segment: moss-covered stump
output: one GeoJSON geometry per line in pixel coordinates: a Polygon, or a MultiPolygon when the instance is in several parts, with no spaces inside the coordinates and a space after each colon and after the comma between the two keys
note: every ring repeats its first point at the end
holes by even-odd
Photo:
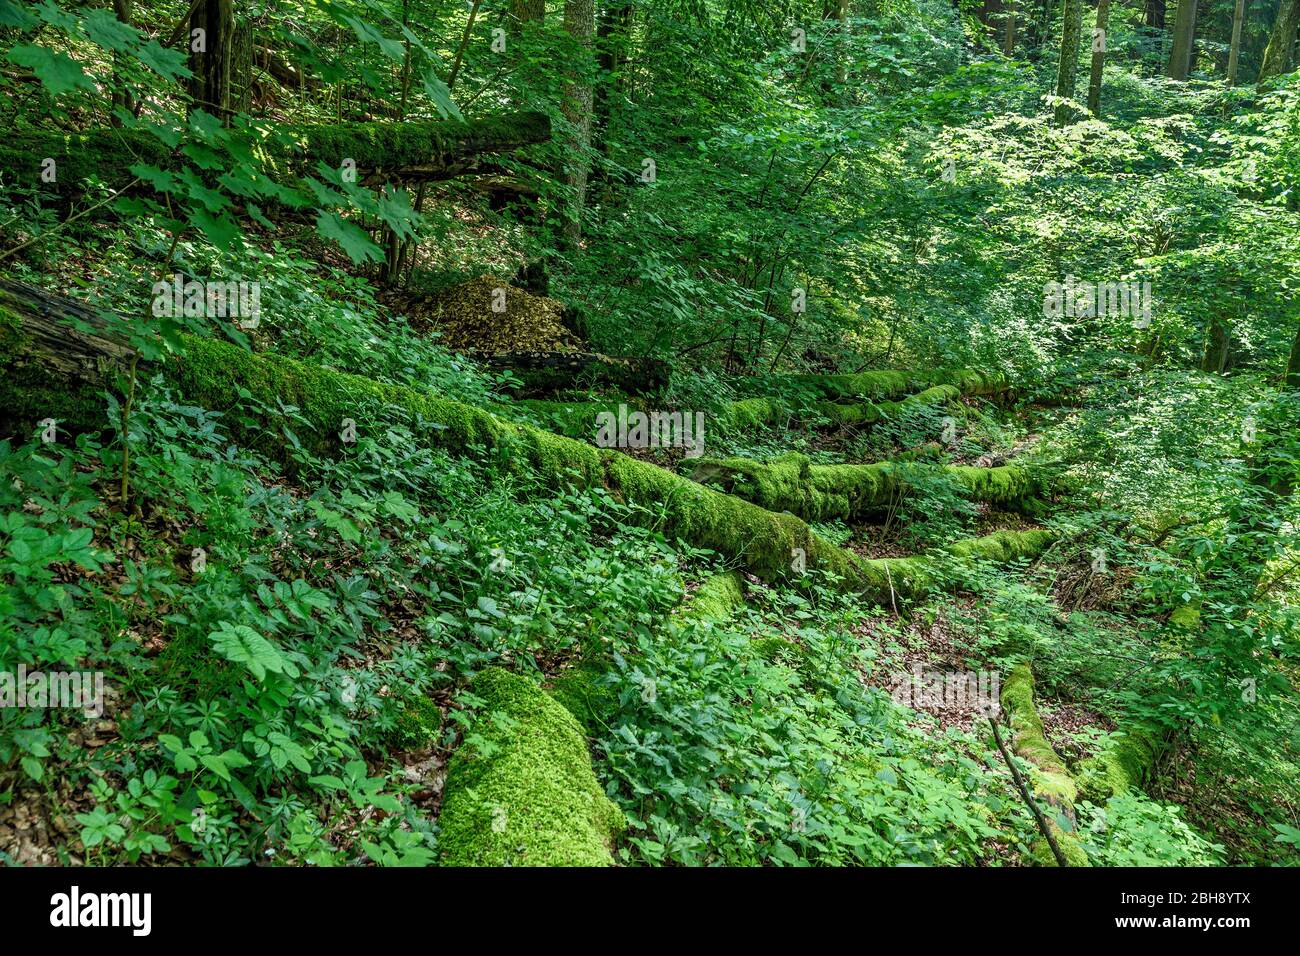
{"type": "Polygon", "coordinates": [[[966,466],[885,462],[867,465],[813,465],[805,455],[789,454],[765,463],[743,458],[701,459],[696,465],[691,478],[702,483],[715,483],[726,491],[776,512],[788,512],[809,521],[860,520],[871,512],[896,504],[906,492],[923,483],[948,480],[969,499],[1004,507],[1022,507],[1041,493],[1041,483],[1031,472],[1016,466],[985,468],[966,466]]]}
{"type": "Polygon", "coordinates": [[[454,866],[604,866],[612,864],[611,845],[625,825],[621,811],[606,797],[595,778],[583,731],[568,711],[527,678],[492,667],[477,674],[471,688],[486,704],[475,730],[479,743],[462,745],[450,762],[439,820],[440,862],[454,866]]]}
{"type": "MultiPolygon", "coordinates": [[[[1017,666],[1003,683],[1001,694],[1001,706],[1012,732],[1012,751],[1033,766],[1032,783],[1035,797],[1048,805],[1044,813],[1055,840],[1066,860],[1072,866],[1088,865],[1087,857],[1075,834],[1062,829],[1054,816],[1061,815],[1073,826],[1078,788],[1066,765],[1047,740],[1034,702],[1034,680],[1031,667],[1027,663],[1017,666]]],[[[1056,861],[1045,839],[1039,839],[1032,849],[1035,860],[1043,865],[1055,865],[1056,861]]]]}

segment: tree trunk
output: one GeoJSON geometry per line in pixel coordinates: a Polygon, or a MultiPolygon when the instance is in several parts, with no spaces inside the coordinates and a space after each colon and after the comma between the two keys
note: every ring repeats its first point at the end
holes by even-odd
{"type": "Polygon", "coordinates": [[[1176,13],[1171,50],[1166,74],[1172,79],[1185,81],[1188,77],[1192,64],[1195,41],[1195,31],[1197,11],[1197,0],[1180,0],[1176,13]]]}
{"type": "Polygon", "coordinates": [[[1300,326],[1298,326],[1296,335],[1289,358],[1285,380],[1285,384],[1287,388],[1300,390],[1300,326]]]}
{"type": "Polygon", "coordinates": [[[629,2],[605,7],[602,11],[597,36],[599,79],[594,92],[592,141],[602,154],[607,153],[607,136],[614,103],[623,88],[623,67],[627,59],[628,36],[634,7],[629,2]]]}
{"type": "Polygon", "coordinates": [[[570,205],[564,227],[564,237],[569,244],[576,244],[581,234],[589,168],[589,151],[592,118],[593,90],[589,75],[591,70],[590,56],[595,31],[594,0],[565,0],[564,15],[565,30],[577,42],[579,49],[564,96],[563,111],[570,127],[565,172],[566,182],[570,190],[570,205]]]}
{"type": "MultiPolygon", "coordinates": [[[[1082,0],[1065,0],[1062,38],[1056,95],[1064,99],[1074,99],[1081,37],[1082,0]]],[[[1057,105],[1055,113],[1055,122],[1059,127],[1073,122],[1076,111],[1068,104],[1062,103],[1057,105]]]]}
{"type": "Polygon", "coordinates": [[[1236,0],[1234,11],[1232,31],[1227,69],[1227,85],[1231,87],[1236,85],[1239,63],[1241,41],[1245,8],[1245,0],[1236,0]]]}
{"type": "Polygon", "coordinates": [[[234,13],[233,0],[203,0],[194,7],[190,18],[189,67],[193,74],[190,88],[194,108],[202,109],[228,124],[231,113],[231,90],[232,52],[234,45],[234,13]]]}
{"type": "MultiPolygon", "coordinates": [[[[847,106],[848,94],[848,56],[846,48],[848,29],[849,0],[837,0],[833,18],[839,23],[836,29],[837,43],[835,70],[835,80],[836,88],[833,100],[840,106],[847,106]]],[[[990,2],[1000,2],[1000,0],[990,0],[990,2]]]]}
{"type": "Polygon", "coordinates": [[[1006,7],[1006,21],[1004,31],[1002,50],[1004,56],[1010,58],[1014,53],[1017,24],[1017,5],[1016,0],[1008,0],[1006,7]]]}
{"type": "Polygon", "coordinates": [[[545,0],[510,0],[510,16],[518,22],[543,22],[545,12],[545,0]]]}
{"type": "MultiPolygon", "coordinates": [[[[117,70],[120,59],[120,54],[115,52],[113,56],[115,66],[113,90],[111,96],[111,102],[115,110],[119,108],[129,112],[134,110],[134,100],[117,70]]],[[[114,0],[113,4],[115,13],[119,21],[129,26],[132,18],[132,0],[114,0]]],[[[114,127],[120,126],[120,120],[114,115],[110,121],[114,127]]]]}
{"type": "Polygon", "coordinates": [[[1210,324],[1206,334],[1206,340],[1201,365],[1202,371],[1213,373],[1223,373],[1227,367],[1231,343],[1231,336],[1222,318],[1216,315],[1210,320],[1210,324]]]}
{"type": "Polygon", "coordinates": [[[1166,25],[1166,0],[1146,0],[1144,9],[1145,15],[1145,24],[1148,28],[1163,30],[1166,25]]]}
{"type": "Polygon", "coordinates": [[[230,110],[235,113],[248,112],[252,106],[253,63],[255,46],[253,24],[246,20],[237,20],[232,35],[230,110]]]}
{"type": "Polygon", "coordinates": [[[1291,71],[1294,66],[1294,48],[1297,32],[1300,27],[1300,0],[1282,0],[1264,55],[1259,74],[1259,81],[1262,82],[1274,76],[1282,75],[1291,71]]]}
{"type": "Polygon", "coordinates": [[[1088,99],[1088,108],[1094,116],[1100,117],[1100,102],[1107,37],[1107,30],[1110,0],[1098,0],[1096,24],[1092,39],[1092,54],[1090,80],[1088,99]]]}

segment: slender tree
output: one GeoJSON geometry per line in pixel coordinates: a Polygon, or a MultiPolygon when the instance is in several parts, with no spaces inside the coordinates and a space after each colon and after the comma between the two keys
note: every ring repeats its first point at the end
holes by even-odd
{"type": "Polygon", "coordinates": [[[1163,30],[1166,25],[1166,0],[1145,0],[1144,13],[1144,21],[1147,28],[1163,30]]]}
{"type": "MultiPolygon", "coordinates": [[[[1081,39],[1082,0],[1065,0],[1061,47],[1056,94],[1061,99],[1074,99],[1081,39]]],[[[1057,125],[1065,125],[1074,119],[1075,110],[1066,103],[1059,103],[1055,111],[1055,121],[1057,125]]]]}
{"type": "Polygon", "coordinates": [[[565,174],[566,182],[571,192],[571,204],[564,228],[565,238],[575,244],[581,233],[581,222],[587,189],[593,98],[590,59],[595,31],[594,0],[564,0],[564,29],[578,43],[579,51],[570,73],[564,96],[563,111],[570,128],[565,174]]]}
{"type": "Polygon", "coordinates": [[[607,148],[607,131],[615,100],[624,87],[623,68],[627,58],[628,38],[634,6],[627,2],[604,6],[600,14],[596,40],[598,56],[599,78],[594,92],[592,142],[604,154],[607,148]]]}
{"type": "Polygon", "coordinates": [[[1296,334],[1291,351],[1285,378],[1285,383],[1288,388],[1300,390],[1300,325],[1298,325],[1296,334]]]}
{"type": "Polygon", "coordinates": [[[1017,25],[1017,0],[1008,0],[1005,10],[1005,23],[1002,48],[1003,55],[1010,58],[1014,53],[1017,25]]]}
{"type": "Polygon", "coordinates": [[[1297,32],[1300,27],[1300,0],[1282,0],[1264,55],[1259,74],[1259,82],[1291,71],[1294,67],[1294,49],[1297,32]]]}
{"type": "Polygon", "coordinates": [[[1100,102],[1107,37],[1107,32],[1110,0],[1098,0],[1095,29],[1093,33],[1091,49],[1092,53],[1090,79],[1088,98],[1088,107],[1093,116],[1100,116],[1100,102]]]}
{"type": "Polygon", "coordinates": [[[1245,0],[1236,0],[1234,13],[1227,72],[1227,84],[1235,87],[1237,79],[1245,8],[1245,0]]]}
{"type": "Polygon", "coordinates": [[[1179,0],[1173,32],[1173,39],[1166,73],[1172,79],[1185,81],[1191,69],[1193,59],[1197,10],[1197,0],[1179,0]]]}

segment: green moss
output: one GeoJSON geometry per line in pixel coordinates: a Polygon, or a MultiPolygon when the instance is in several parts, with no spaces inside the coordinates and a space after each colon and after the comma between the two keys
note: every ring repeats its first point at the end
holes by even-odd
{"type": "Polygon", "coordinates": [[[1064,809],[1072,809],[1077,796],[1077,787],[1066,766],[1047,740],[1034,701],[1034,678],[1029,664],[1020,664],[1004,682],[1001,693],[1001,704],[1012,730],[1012,746],[1014,751],[1038,768],[1034,788],[1052,803],[1064,809]]]}
{"type": "Polygon", "coordinates": [[[602,652],[593,654],[562,673],[552,686],[548,693],[574,717],[587,735],[592,735],[602,726],[606,717],[617,709],[617,696],[612,686],[600,679],[609,667],[608,655],[602,652]]]}
{"type": "MultiPolygon", "coordinates": [[[[1036,797],[1049,805],[1042,809],[1058,846],[1069,866],[1088,866],[1089,861],[1076,836],[1062,829],[1055,820],[1056,812],[1073,821],[1078,789],[1067,767],[1046,739],[1034,699],[1034,680],[1031,667],[1027,663],[1017,666],[1002,684],[1001,705],[1012,731],[1011,749],[1033,766],[1032,787],[1036,797]]],[[[1031,849],[1032,858],[1041,865],[1056,865],[1056,860],[1045,840],[1039,839],[1031,849]]]]}
{"type": "Polygon", "coordinates": [[[958,557],[1004,563],[1036,557],[1045,551],[1056,539],[1055,532],[1043,529],[1005,530],[976,538],[959,541],[949,546],[946,550],[958,557]]]}
{"type": "Polygon", "coordinates": [[[724,622],[745,604],[744,580],[737,572],[724,572],[707,578],[703,583],[678,610],[677,617],[679,621],[712,622],[724,622]]]}
{"type": "Polygon", "coordinates": [[[1159,734],[1148,728],[1137,725],[1123,727],[1122,736],[1112,739],[1101,753],[1079,763],[1076,774],[1080,792],[1087,800],[1101,804],[1112,797],[1121,795],[1141,787],[1163,748],[1159,734]]]}
{"type": "Polygon", "coordinates": [[[437,705],[428,697],[420,697],[407,705],[400,713],[393,730],[387,738],[390,745],[399,750],[411,750],[427,748],[436,741],[442,725],[442,714],[437,705]]]}
{"type": "Polygon", "coordinates": [[[738,457],[720,459],[702,458],[696,463],[692,476],[698,482],[719,484],[723,490],[777,512],[788,512],[812,522],[861,520],[869,513],[892,505],[917,482],[947,479],[958,485],[969,499],[1008,508],[1024,505],[1040,493],[1043,484],[1033,474],[1017,466],[984,468],[915,462],[911,463],[882,462],[868,465],[814,465],[803,455],[789,453],[766,463],[738,457]]]}
{"type": "Polygon", "coordinates": [[[462,745],[450,762],[439,823],[440,856],[442,864],[460,866],[602,866],[612,864],[611,844],[626,824],[620,810],[605,796],[594,775],[583,732],[571,713],[526,678],[490,667],[476,675],[472,690],[487,703],[475,730],[476,743],[462,745]]]}

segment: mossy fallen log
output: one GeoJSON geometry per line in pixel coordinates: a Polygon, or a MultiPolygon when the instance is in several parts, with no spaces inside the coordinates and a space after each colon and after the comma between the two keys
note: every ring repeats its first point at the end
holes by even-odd
{"type": "Polygon", "coordinates": [[[792,513],[808,521],[859,520],[871,512],[896,505],[903,495],[925,484],[947,480],[968,499],[1003,507],[1022,507],[1042,493],[1042,484],[1031,471],[1015,466],[988,468],[918,462],[907,463],[885,462],[866,465],[815,465],[803,454],[787,454],[765,463],[743,458],[699,459],[691,477],[701,483],[718,485],[723,490],[774,511],[792,513]]]}
{"type": "Polygon", "coordinates": [[[815,406],[817,414],[834,427],[855,427],[875,424],[883,420],[894,419],[912,409],[943,404],[960,398],[963,394],[962,389],[952,384],[938,384],[914,393],[896,401],[839,403],[835,402],[821,402],[815,406]]]}
{"type": "MultiPolygon", "coordinates": [[[[940,403],[965,395],[991,394],[993,390],[986,377],[973,373],[946,373],[971,387],[973,391],[965,391],[961,385],[947,384],[926,386],[925,380],[907,372],[862,373],[900,390],[896,393],[904,397],[898,401],[841,403],[829,401],[794,402],[778,396],[744,398],[724,404],[706,416],[707,427],[733,434],[747,434],[759,429],[782,426],[798,421],[822,421],[834,427],[870,425],[887,418],[891,419],[910,408],[940,403]],[[909,389],[920,389],[909,394],[909,389]]],[[[516,404],[526,409],[550,429],[570,437],[590,440],[596,435],[598,416],[604,413],[618,414],[620,401],[579,401],[527,400],[516,404]]],[[[645,411],[650,409],[635,401],[621,402],[631,411],[645,411]]],[[[624,387],[624,391],[637,395],[637,390],[624,387]]]]}
{"type": "MultiPolygon", "coordinates": [[[[632,505],[626,519],[713,551],[765,578],[779,578],[788,573],[796,553],[809,569],[832,572],[851,588],[858,559],[814,534],[805,522],[791,515],[774,514],[754,504],[708,489],[649,463],[536,428],[503,420],[481,408],[397,386],[270,354],[255,354],[228,342],[181,335],[182,352],[140,372],[148,376],[160,371],[167,382],[194,403],[221,413],[241,402],[241,391],[266,408],[295,405],[306,427],[294,426],[305,446],[320,454],[337,453],[346,447],[339,437],[344,420],[352,420],[363,433],[367,414],[387,405],[399,408],[420,424],[429,443],[458,454],[477,450],[501,457],[523,475],[547,487],[602,486],[632,505]]],[[[7,417],[30,424],[49,416],[84,427],[103,427],[103,405],[98,392],[112,386],[128,352],[105,327],[104,319],[86,305],[18,283],[0,281],[0,408],[7,417]],[[64,319],[75,320],[81,328],[69,328],[64,319]]],[[[247,429],[232,415],[227,422],[244,445],[287,461],[285,440],[275,422],[247,429]]]]}
{"type": "Polygon", "coordinates": [[[729,619],[745,604],[745,584],[741,574],[731,571],[711,575],[700,586],[675,612],[675,619],[682,623],[697,622],[721,623],[729,619]]]}
{"type": "MultiPolygon", "coordinates": [[[[479,155],[508,151],[550,139],[550,119],[543,113],[529,111],[460,122],[455,121],[342,123],[279,127],[258,146],[264,160],[264,170],[272,179],[283,180],[314,169],[320,163],[339,170],[347,159],[355,163],[359,181],[366,184],[390,180],[448,179],[472,170],[479,155]]],[[[139,163],[165,169],[173,164],[173,151],[157,137],[144,130],[101,128],[78,133],[46,131],[9,131],[0,145],[0,172],[6,182],[70,194],[82,189],[87,179],[97,179],[113,189],[122,189],[136,178],[129,168],[139,163]],[[42,180],[43,160],[54,159],[58,178],[50,184],[42,180]]]]}
{"type": "Polygon", "coordinates": [[[946,582],[945,572],[950,569],[953,558],[963,561],[983,561],[998,564],[1006,564],[1038,557],[1056,541],[1056,533],[1046,529],[1030,529],[1018,531],[1005,530],[979,537],[959,540],[930,553],[904,557],[865,559],[858,560],[858,578],[863,591],[876,597],[882,605],[889,605],[898,597],[912,599],[940,589],[946,582]]]}
{"type": "MultiPolygon", "coordinates": [[[[318,454],[340,453],[347,447],[340,434],[348,420],[364,435],[367,417],[386,407],[399,408],[419,426],[429,444],[459,454],[477,452],[495,455],[524,477],[546,487],[603,487],[631,506],[623,518],[711,551],[769,581],[809,570],[827,572],[840,588],[884,596],[929,588],[934,558],[893,559],[912,563],[897,568],[858,557],[816,535],[805,521],[703,486],[650,463],[529,426],[504,420],[479,407],[271,354],[255,354],[226,341],[181,335],[182,352],[139,370],[141,375],[159,374],[190,401],[216,412],[226,412],[249,399],[268,409],[291,404],[300,420],[293,428],[304,445],[318,454]]],[[[82,303],[20,283],[0,281],[0,418],[32,425],[48,417],[82,428],[104,428],[102,389],[112,389],[130,352],[106,326],[103,316],[82,303]]],[[[969,544],[967,556],[1020,555],[1051,540],[1045,532],[1004,532],[969,544]]],[[[285,437],[272,420],[250,428],[232,414],[226,424],[246,446],[288,462],[285,437]]]]}
{"type": "Polygon", "coordinates": [[[529,679],[498,668],[487,668],[474,677],[472,691],[486,702],[475,728],[476,743],[463,743],[450,760],[439,821],[439,862],[453,866],[604,866],[612,864],[612,844],[626,824],[622,813],[605,795],[594,775],[584,733],[573,716],[529,679]]]}
{"type": "Polygon", "coordinates": [[[1095,803],[1104,804],[1108,799],[1141,789],[1153,769],[1158,758],[1164,749],[1164,738],[1154,729],[1137,724],[1127,724],[1120,727],[1119,736],[1112,738],[1100,753],[1079,763],[1075,774],[1080,796],[1095,803]]]}
{"type": "MultiPolygon", "coordinates": [[[[1070,866],[1089,866],[1087,856],[1073,830],[1078,789],[1074,779],[1061,758],[1047,740],[1034,702],[1034,680],[1031,667],[1026,663],[1017,666],[1003,683],[1000,701],[1003,712],[1012,731],[1012,750],[1033,767],[1032,781],[1035,795],[1052,809],[1044,814],[1055,841],[1070,866]],[[1056,816],[1064,817],[1070,827],[1068,831],[1060,826],[1056,816]]],[[[1037,840],[1032,850],[1035,860],[1042,865],[1057,865],[1046,840],[1037,840]]]]}
{"type": "MultiPolygon", "coordinates": [[[[584,647],[581,660],[558,677],[549,693],[570,712],[588,734],[592,734],[617,711],[619,705],[616,687],[603,678],[612,666],[610,648],[597,638],[597,642],[584,647]]],[[[743,606],[745,598],[744,580],[738,572],[730,571],[710,576],[672,612],[670,620],[679,626],[707,622],[716,624],[725,622],[743,606]]]]}

